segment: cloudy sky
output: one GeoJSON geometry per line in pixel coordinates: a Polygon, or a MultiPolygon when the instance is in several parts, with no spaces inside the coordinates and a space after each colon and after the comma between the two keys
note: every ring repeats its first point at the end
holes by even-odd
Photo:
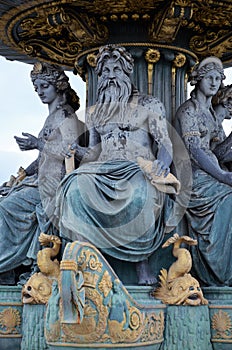
{"type": "MultiPolygon", "coordinates": [[[[37,136],[42,127],[47,115],[47,105],[43,105],[34,90],[30,78],[30,72],[33,66],[15,61],[11,62],[0,56],[0,116],[1,120],[0,129],[0,184],[8,180],[11,174],[17,175],[17,171],[20,166],[27,167],[37,156],[37,151],[28,151],[24,152],[20,151],[13,135],[21,136],[21,132],[27,132],[37,136]]],[[[80,119],[83,119],[85,102],[85,85],[82,80],[71,72],[66,72],[70,79],[70,84],[80,97],[81,105],[80,109],[77,113],[80,119]]],[[[232,68],[225,70],[226,79],[225,84],[232,84],[232,68]]],[[[232,130],[232,122],[230,121],[225,124],[227,134],[232,130]]]]}

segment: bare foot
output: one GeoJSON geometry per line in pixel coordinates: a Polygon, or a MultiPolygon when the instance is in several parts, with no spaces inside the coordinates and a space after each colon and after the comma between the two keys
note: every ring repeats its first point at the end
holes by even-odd
{"type": "Polygon", "coordinates": [[[138,280],[138,284],[141,285],[148,285],[146,286],[155,285],[157,282],[157,280],[151,270],[148,261],[148,259],[141,261],[136,263],[136,269],[138,280]]]}

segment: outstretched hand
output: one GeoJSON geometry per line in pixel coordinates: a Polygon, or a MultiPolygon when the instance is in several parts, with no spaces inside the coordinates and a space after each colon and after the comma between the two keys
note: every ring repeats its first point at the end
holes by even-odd
{"type": "Polygon", "coordinates": [[[24,138],[15,136],[14,137],[21,151],[31,150],[34,149],[38,149],[38,138],[28,133],[24,133],[23,131],[22,136],[23,134],[24,138]]]}

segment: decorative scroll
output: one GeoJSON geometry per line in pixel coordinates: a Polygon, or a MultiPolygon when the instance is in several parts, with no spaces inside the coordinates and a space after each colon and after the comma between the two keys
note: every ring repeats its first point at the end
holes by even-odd
{"type": "Polygon", "coordinates": [[[105,346],[115,348],[118,344],[125,346],[133,344],[133,346],[162,343],[163,339],[164,325],[164,312],[156,306],[144,307],[135,302],[99,251],[95,247],[90,244],[77,242],[69,243],[66,246],[61,263],[61,276],[59,290],[59,294],[55,288],[49,302],[46,319],[49,319],[49,325],[46,329],[46,341],[54,343],[54,333],[55,335],[55,341],[64,346],[78,346],[81,344],[96,344],[96,347],[105,346]],[[78,313],[81,311],[80,304],[81,293],[85,293],[84,306],[82,317],[78,317],[78,313]],[[80,273],[83,277],[83,282],[80,289],[75,292],[73,287],[79,280],[80,273]],[[72,289],[72,295],[67,292],[72,289]],[[53,317],[55,313],[59,317],[53,317]],[[59,304],[57,301],[60,295],[59,304]],[[51,309],[56,311],[51,313],[51,309]]]}
{"type": "Polygon", "coordinates": [[[110,40],[114,40],[110,35],[112,23],[119,22],[118,26],[126,22],[128,26],[136,23],[148,33],[147,37],[144,41],[150,43],[173,43],[179,34],[182,27],[187,27],[189,38],[185,45],[186,49],[190,41],[190,47],[199,58],[210,54],[222,56],[231,52],[231,23],[232,5],[230,1],[210,0],[198,0],[194,1],[186,0],[174,0],[168,2],[164,0],[154,1],[149,0],[127,1],[96,0],[90,1],[85,0],[76,2],[70,0],[40,1],[33,0],[12,6],[12,1],[6,0],[6,10],[1,18],[0,29],[0,38],[6,46],[20,53],[25,57],[26,55],[64,66],[73,68],[76,57],[87,49],[103,45],[110,40]]]}

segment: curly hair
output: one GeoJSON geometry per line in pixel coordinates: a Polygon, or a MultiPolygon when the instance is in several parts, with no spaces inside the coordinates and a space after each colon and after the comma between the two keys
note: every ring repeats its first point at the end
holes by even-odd
{"type": "Polygon", "coordinates": [[[201,81],[204,76],[210,71],[213,70],[217,70],[219,73],[221,77],[221,80],[223,80],[227,77],[225,77],[223,68],[221,68],[221,66],[215,62],[211,62],[199,67],[201,68],[196,67],[191,74],[189,79],[190,83],[190,85],[195,85],[200,81],[201,81]]]}
{"type": "Polygon", "coordinates": [[[96,63],[96,68],[95,70],[98,75],[101,75],[103,66],[106,60],[112,58],[116,61],[120,62],[125,73],[128,75],[133,71],[134,60],[131,54],[123,47],[115,45],[108,45],[101,47],[97,56],[96,63]]]}
{"type": "Polygon", "coordinates": [[[34,85],[36,79],[41,79],[47,81],[48,83],[52,85],[56,88],[57,92],[64,93],[65,93],[67,101],[67,102],[74,110],[75,111],[79,109],[80,105],[79,97],[77,96],[76,92],[72,89],[70,85],[68,76],[65,73],[60,67],[56,65],[52,65],[44,62],[37,62],[36,64],[35,62],[33,69],[30,74],[32,81],[34,85]]]}
{"type": "Polygon", "coordinates": [[[212,105],[215,106],[221,104],[225,107],[228,108],[230,108],[232,111],[232,83],[231,85],[227,85],[218,90],[217,94],[212,98],[212,105]]]}

